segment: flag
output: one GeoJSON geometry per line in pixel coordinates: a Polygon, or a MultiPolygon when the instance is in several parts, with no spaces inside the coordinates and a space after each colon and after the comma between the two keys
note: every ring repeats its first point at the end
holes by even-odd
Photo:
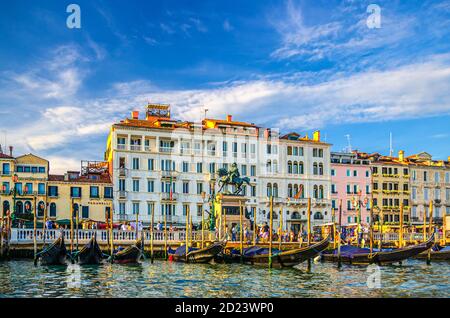
{"type": "Polygon", "coordinates": [[[294,198],[297,199],[299,199],[301,195],[303,192],[303,187],[302,183],[299,187],[299,191],[295,194],[294,198]]]}

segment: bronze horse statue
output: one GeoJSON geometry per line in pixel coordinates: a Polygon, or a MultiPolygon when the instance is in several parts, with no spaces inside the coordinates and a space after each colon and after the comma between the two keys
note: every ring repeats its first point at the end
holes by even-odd
{"type": "Polygon", "coordinates": [[[233,194],[235,195],[239,194],[242,190],[242,186],[245,182],[248,185],[250,185],[250,178],[246,177],[239,177],[239,173],[236,168],[237,174],[238,176],[232,174],[234,173],[228,172],[225,168],[221,168],[217,170],[218,179],[218,183],[220,187],[218,191],[219,192],[221,192],[224,186],[227,185],[233,185],[237,188],[236,189],[233,194]]]}

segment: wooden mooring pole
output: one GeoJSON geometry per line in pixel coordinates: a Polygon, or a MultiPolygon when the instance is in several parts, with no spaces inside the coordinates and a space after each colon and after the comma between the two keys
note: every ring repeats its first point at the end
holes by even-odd
{"type": "Polygon", "coordinates": [[[156,204],[152,203],[152,210],[150,230],[150,249],[151,263],[153,263],[154,259],[154,249],[153,245],[154,235],[154,217],[155,209],[154,211],[155,205],[156,204]]]}
{"type": "MultiPolygon", "coordinates": [[[[270,216],[269,235],[269,268],[272,268],[272,240],[273,222],[273,196],[271,196],[270,199],[270,216]]],[[[241,254],[242,256],[242,253],[241,254]]]]}
{"type": "Polygon", "coordinates": [[[34,197],[34,204],[33,223],[33,237],[34,255],[34,264],[36,267],[37,263],[37,223],[37,214],[36,197],[34,197]]]}

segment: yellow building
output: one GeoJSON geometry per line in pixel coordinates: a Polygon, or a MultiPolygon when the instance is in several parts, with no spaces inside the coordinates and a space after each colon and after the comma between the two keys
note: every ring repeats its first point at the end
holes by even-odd
{"type": "Polygon", "coordinates": [[[404,222],[410,222],[410,173],[409,164],[405,157],[403,151],[399,151],[398,157],[388,156],[383,156],[377,153],[373,154],[358,153],[358,157],[364,159],[369,159],[372,172],[372,197],[374,209],[374,218],[376,222],[382,213],[384,223],[399,223],[400,219],[400,205],[403,204],[404,210],[403,209],[404,222]]]}
{"type": "Polygon", "coordinates": [[[105,221],[105,216],[106,212],[110,212],[112,209],[113,187],[108,173],[81,174],[78,171],[74,172],[69,171],[63,175],[50,175],[48,182],[48,217],[52,220],[65,220],[70,219],[71,211],[78,211],[80,221],[85,221],[89,220],[96,221],[105,221]]]}
{"type": "Polygon", "coordinates": [[[3,215],[7,213],[10,209],[12,205],[12,202],[10,194],[12,189],[13,179],[12,181],[12,176],[14,173],[14,165],[15,161],[13,157],[4,153],[0,152],[0,205],[1,211],[3,215]]]}
{"type": "Polygon", "coordinates": [[[48,218],[55,221],[70,219],[71,210],[73,206],[78,209],[80,220],[105,221],[105,212],[112,210],[112,184],[109,176],[107,163],[82,161],[82,172],[69,172],[63,175],[49,175],[49,161],[32,154],[28,154],[17,157],[12,156],[12,149],[8,155],[0,151],[0,207],[3,215],[10,214],[14,221],[12,226],[19,226],[33,219],[33,215],[36,211],[38,218],[42,219],[46,210],[48,218]]]}
{"type": "Polygon", "coordinates": [[[10,154],[9,156],[2,154],[2,193],[1,197],[3,213],[11,213],[16,220],[31,220],[34,212],[36,211],[38,216],[43,216],[46,204],[46,191],[49,165],[48,161],[32,154],[28,154],[13,158],[10,154]]]}

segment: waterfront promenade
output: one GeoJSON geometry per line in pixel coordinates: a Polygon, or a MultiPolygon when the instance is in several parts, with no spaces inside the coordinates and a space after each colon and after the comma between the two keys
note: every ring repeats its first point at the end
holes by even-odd
{"type": "MultiPolygon", "coordinates": [[[[34,246],[34,229],[28,229],[12,228],[9,244],[10,250],[32,250],[34,246]]],[[[73,243],[75,247],[77,240],[80,247],[85,244],[95,235],[98,243],[106,252],[109,248],[110,241],[108,230],[91,229],[87,230],[74,230],[73,243]]],[[[153,245],[155,250],[162,250],[166,244],[173,247],[185,244],[186,240],[186,236],[185,231],[166,231],[167,238],[166,239],[164,231],[153,231],[153,245]]],[[[114,247],[132,245],[136,240],[136,231],[113,230],[113,237],[114,247]]],[[[423,241],[423,233],[403,233],[403,241],[408,245],[416,244],[423,241]]],[[[59,237],[62,230],[58,229],[45,230],[45,244],[50,244],[59,237]]],[[[383,245],[395,245],[399,239],[399,233],[383,233],[383,245]]],[[[202,231],[192,231],[189,241],[193,246],[200,246],[202,239],[202,231]]],[[[36,229],[36,242],[39,249],[44,245],[44,231],[41,229],[36,229]]],[[[145,250],[150,250],[151,232],[147,230],[142,231],[145,250]]],[[[215,232],[204,231],[203,236],[203,242],[206,244],[212,243],[215,239],[215,232]]],[[[71,245],[72,238],[70,229],[64,229],[65,242],[67,246],[71,245]]],[[[281,242],[282,249],[287,249],[299,246],[299,242],[281,242]]],[[[227,248],[238,247],[241,243],[238,241],[227,241],[227,248]]],[[[374,233],[374,244],[376,247],[380,238],[380,233],[374,233]]],[[[253,245],[253,241],[245,241],[243,245],[253,245]]],[[[443,238],[437,233],[435,241],[439,241],[443,238]]],[[[279,245],[280,241],[273,241],[274,247],[279,245]]],[[[268,245],[268,242],[259,242],[258,245],[268,245]]],[[[139,231],[138,238],[141,238],[141,231],[139,231]]],[[[329,246],[333,246],[334,242],[332,240],[329,246]]],[[[370,243],[366,240],[366,244],[370,243]]]]}

